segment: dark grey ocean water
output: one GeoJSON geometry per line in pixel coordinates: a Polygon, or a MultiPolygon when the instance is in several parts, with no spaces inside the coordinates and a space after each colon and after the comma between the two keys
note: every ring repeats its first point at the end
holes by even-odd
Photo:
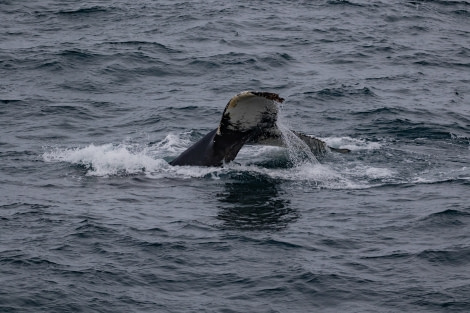
{"type": "Polygon", "coordinates": [[[225,1],[0,1],[0,312],[470,312],[470,3],[466,1],[258,1],[231,3],[225,1]],[[286,99],[281,113],[284,126],[320,137],[333,146],[352,149],[348,155],[330,154],[317,161],[291,162],[297,152],[274,147],[244,147],[234,163],[222,168],[172,167],[167,163],[217,125],[226,102],[243,89],[276,92],[286,99]]]}

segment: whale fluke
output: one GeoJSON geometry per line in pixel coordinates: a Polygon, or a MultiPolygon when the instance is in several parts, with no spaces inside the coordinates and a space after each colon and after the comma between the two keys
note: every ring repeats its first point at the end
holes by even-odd
{"type": "MultiPolygon", "coordinates": [[[[284,146],[281,132],[277,126],[278,104],[285,100],[275,93],[251,91],[245,91],[230,99],[224,110],[218,128],[214,129],[172,161],[169,164],[174,165],[219,166],[234,160],[242,146],[247,143],[252,144],[259,144],[284,146]]],[[[309,146],[313,153],[317,155],[326,153],[329,149],[333,151],[345,153],[350,151],[346,149],[329,148],[323,141],[301,133],[293,132],[309,146]]]]}

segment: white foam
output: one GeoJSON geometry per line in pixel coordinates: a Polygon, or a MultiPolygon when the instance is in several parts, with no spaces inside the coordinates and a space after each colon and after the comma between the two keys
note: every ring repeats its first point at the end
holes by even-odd
{"type": "Polygon", "coordinates": [[[226,174],[230,172],[245,173],[254,173],[269,177],[278,180],[299,183],[310,188],[313,187],[331,189],[357,189],[368,188],[369,186],[357,183],[347,178],[330,167],[326,165],[318,164],[320,163],[314,164],[304,162],[298,166],[286,168],[267,168],[251,164],[241,164],[231,163],[220,169],[216,172],[212,172],[214,178],[219,178],[219,175],[226,174]]]}
{"type": "MultiPolygon", "coordinates": [[[[163,153],[150,153],[148,148],[125,144],[115,145],[111,144],[97,145],[91,144],[85,147],[69,148],[55,148],[43,154],[44,162],[62,162],[84,166],[87,171],[86,175],[104,177],[116,175],[143,174],[154,179],[170,178],[183,179],[200,178],[219,179],[222,175],[235,172],[245,172],[256,173],[285,181],[308,182],[312,185],[325,188],[360,188],[364,187],[353,183],[328,166],[304,162],[292,168],[267,168],[251,164],[249,159],[245,164],[231,163],[221,167],[177,166],[170,166],[163,158],[155,158],[156,154],[163,153]]],[[[262,148],[265,154],[274,151],[279,151],[279,148],[262,148]]],[[[169,150],[174,149],[170,146],[169,150]]]]}
{"type": "Polygon", "coordinates": [[[370,166],[362,164],[357,164],[357,163],[352,166],[347,167],[345,166],[341,169],[343,174],[347,175],[350,177],[358,179],[368,179],[366,180],[375,179],[384,179],[394,177],[395,172],[387,168],[377,167],[370,166]]]}
{"type": "Polygon", "coordinates": [[[375,179],[382,179],[386,178],[393,177],[394,173],[392,170],[386,168],[366,167],[365,169],[365,173],[367,177],[375,179]]]}
{"type": "Polygon", "coordinates": [[[91,144],[82,148],[66,148],[62,149],[58,148],[43,154],[43,159],[47,162],[66,162],[84,166],[88,170],[86,175],[97,176],[101,176],[116,175],[121,173],[132,174],[156,170],[169,165],[162,159],[155,159],[149,155],[147,149],[139,149],[131,145],[122,144],[116,145],[111,144],[97,145],[91,144]]]}
{"type": "Polygon", "coordinates": [[[167,162],[166,164],[167,166],[159,168],[158,170],[147,173],[146,172],[147,176],[153,179],[173,178],[180,179],[205,178],[215,179],[216,180],[220,179],[220,175],[228,170],[226,168],[218,167],[211,167],[189,166],[170,166],[167,162]]]}
{"type": "Polygon", "coordinates": [[[184,151],[191,143],[189,138],[190,132],[185,132],[178,135],[173,133],[169,133],[163,140],[155,144],[155,145],[151,150],[157,153],[163,153],[178,154],[184,151]]]}
{"type": "Polygon", "coordinates": [[[353,182],[345,176],[330,167],[329,166],[317,163],[314,164],[310,163],[304,163],[293,168],[284,169],[271,174],[271,175],[284,180],[299,182],[307,182],[311,185],[321,188],[334,189],[357,189],[366,187],[366,186],[353,182]]]}
{"type": "Polygon", "coordinates": [[[377,142],[370,142],[363,139],[352,138],[347,136],[345,137],[326,137],[321,139],[326,142],[329,146],[337,148],[348,149],[352,151],[367,150],[374,150],[379,149],[383,146],[377,142]]]}
{"type": "Polygon", "coordinates": [[[460,168],[452,169],[448,169],[444,172],[439,170],[428,171],[421,173],[415,177],[411,179],[411,183],[431,184],[436,183],[458,179],[467,181],[470,180],[470,168],[465,166],[460,168]]]}
{"type": "Polygon", "coordinates": [[[103,177],[117,175],[144,174],[152,178],[197,178],[209,176],[218,179],[218,174],[224,169],[216,167],[176,166],[170,166],[165,157],[177,155],[186,149],[191,143],[189,139],[189,133],[183,133],[179,135],[170,133],[162,140],[153,145],[128,143],[95,145],[91,144],[84,147],[64,148],[53,148],[43,154],[43,160],[46,162],[64,162],[85,167],[87,171],[85,175],[92,176],[99,176],[103,177]]]}
{"type": "MultiPolygon", "coordinates": [[[[167,178],[182,179],[201,178],[218,180],[228,174],[239,173],[255,173],[284,181],[298,182],[311,187],[335,189],[359,189],[371,187],[370,180],[375,179],[385,179],[395,174],[386,168],[378,168],[356,164],[351,167],[349,163],[320,164],[311,153],[308,147],[304,147],[294,139],[289,148],[285,148],[265,146],[246,146],[240,152],[237,160],[222,167],[170,166],[165,159],[176,156],[192,144],[189,138],[190,133],[182,133],[180,134],[168,134],[163,140],[151,145],[125,142],[118,144],[88,145],[83,147],[63,148],[52,148],[43,154],[44,162],[63,162],[82,166],[87,170],[86,175],[103,177],[117,175],[143,174],[153,179],[160,179],[167,178]],[[273,158],[281,159],[286,158],[292,162],[293,167],[267,168],[256,163],[274,159],[273,158]]],[[[355,139],[346,138],[340,140],[355,141],[355,139]]],[[[359,144],[364,142],[358,140],[359,144]]]]}

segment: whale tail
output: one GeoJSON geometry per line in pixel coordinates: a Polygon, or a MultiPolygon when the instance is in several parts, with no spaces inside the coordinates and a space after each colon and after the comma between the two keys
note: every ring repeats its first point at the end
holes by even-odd
{"type": "Polygon", "coordinates": [[[171,162],[170,165],[188,165],[211,166],[219,166],[226,162],[232,161],[237,155],[242,146],[251,139],[261,136],[263,130],[274,128],[277,120],[278,107],[276,103],[282,103],[284,99],[280,98],[277,94],[273,93],[263,92],[245,91],[230,99],[224,110],[221,120],[217,129],[213,130],[171,162]]]}
{"type": "MultiPolygon", "coordinates": [[[[277,126],[278,104],[284,101],[278,94],[266,92],[245,91],[230,99],[224,110],[218,128],[213,130],[171,162],[169,162],[173,165],[219,166],[230,161],[234,160],[242,146],[247,143],[252,144],[258,144],[284,146],[281,133],[277,126]]],[[[329,149],[336,152],[346,153],[350,150],[332,148],[328,147],[325,142],[310,136],[301,133],[293,132],[308,145],[314,154],[324,154],[329,149]]]]}

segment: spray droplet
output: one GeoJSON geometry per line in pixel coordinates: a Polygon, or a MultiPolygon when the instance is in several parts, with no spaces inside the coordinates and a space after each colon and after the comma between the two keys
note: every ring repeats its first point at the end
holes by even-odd
{"type": "Polygon", "coordinates": [[[295,135],[291,130],[279,120],[277,122],[277,126],[281,133],[283,142],[287,149],[288,157],[294,167],[296,167],[307,164],[318,164],[319,162],[306,143],[295,135]]]}

